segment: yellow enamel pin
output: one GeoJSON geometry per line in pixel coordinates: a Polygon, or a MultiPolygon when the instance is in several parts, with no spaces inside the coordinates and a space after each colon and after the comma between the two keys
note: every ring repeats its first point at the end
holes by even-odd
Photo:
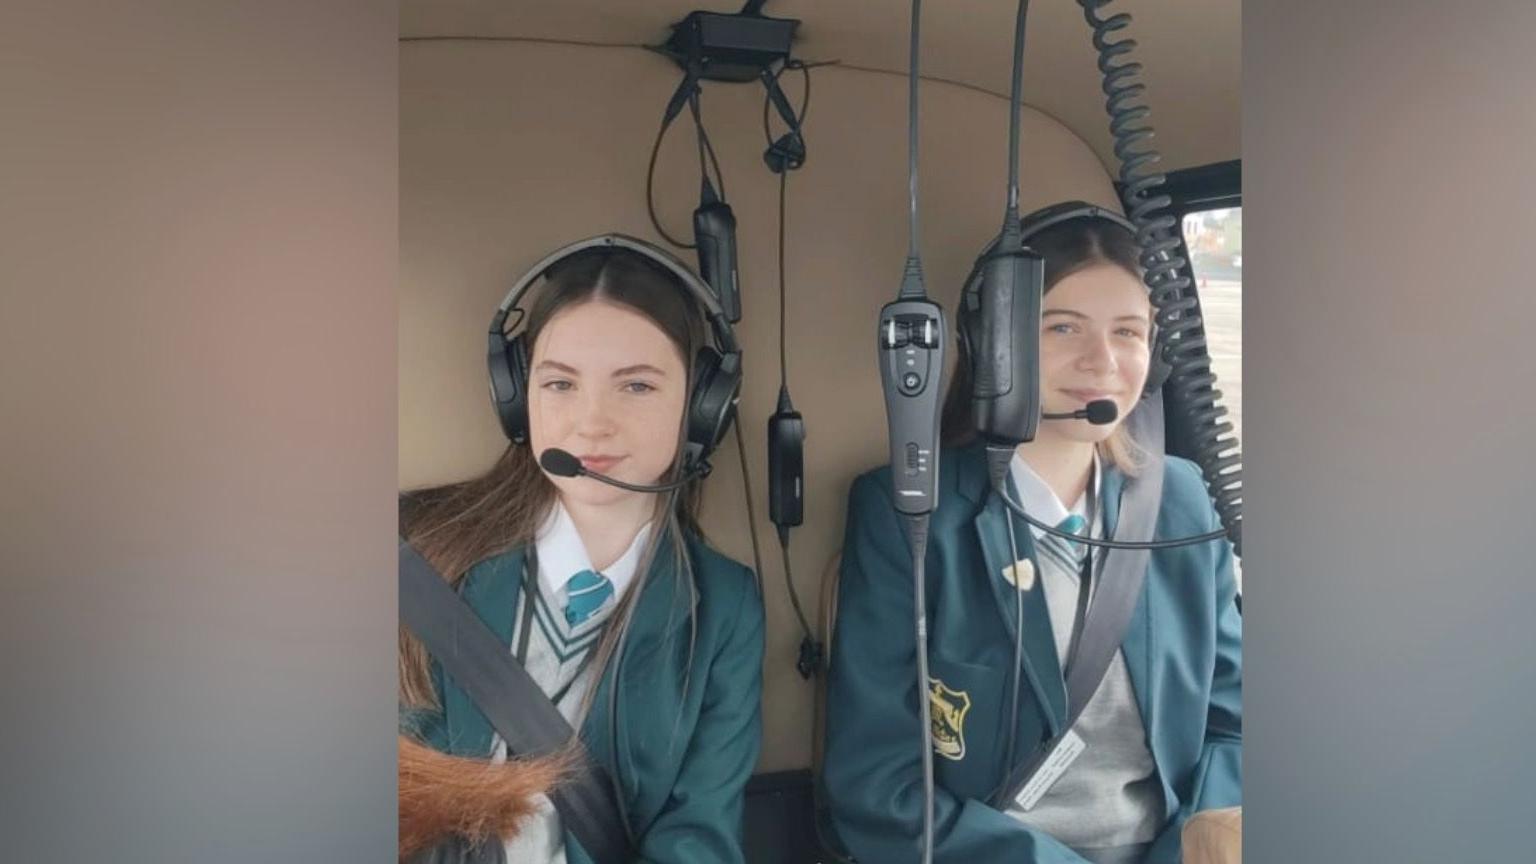
{"type": "Polygon", "coordinates": [[[964,757],[965,746],[963,725],[967,714],[971,707],[971,701],[967,692],[951,690],[938,679],[930,677],[931,726],[934,750],[938,755],[957,761],[964,757]]]}

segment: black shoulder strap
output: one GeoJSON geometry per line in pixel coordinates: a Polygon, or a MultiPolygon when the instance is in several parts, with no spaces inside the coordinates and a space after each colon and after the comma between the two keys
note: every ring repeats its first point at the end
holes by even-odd
{"type": "MultiPolygon", "coordinates": [[[[1068,705],[1068,729],[1074,724],[1100,685],[1116,653],[1120,648],[1141,594],[1150,557],[1147,549],[1108,549],[1101,555],[1093,583],[1097,585],[1085,619],[1076,657],[1066,681],[1068,705]]],[[[1140,541],[1152,538],[1160,505],[1163,467],[1161,458],[1154,457],[1145,468],[1145,474],[1127,479],[1121,498],[1115,533],[1117,539],[1140,541]]]]}
{"type": "MultiPolygon", "coordinates": [[[[402,539],[399,545],[399,617],[476,704],[507,744],[510,754],[523,757],[547,756],[566,749],[576,736],[573,729],[524,668],[514,660],[510,652],[417,550],[402,539]]],[[[621,864],[629,859],[629,846],[612,788],[604,770],[583,754],[575,772],[548,794],[564,822],[596,864],[621,864]]]]}

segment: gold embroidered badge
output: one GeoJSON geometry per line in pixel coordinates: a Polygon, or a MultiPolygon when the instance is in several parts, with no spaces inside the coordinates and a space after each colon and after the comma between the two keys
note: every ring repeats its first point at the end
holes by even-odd
{"type": "Polygon", "coordinates": [[[930,688],[931,726],[934,750],[938,755],[957,761],[963,759],[965,752],[963,724],[972,703],[966,692],[951,690],[938,679],[930,678],[930,688]]]}

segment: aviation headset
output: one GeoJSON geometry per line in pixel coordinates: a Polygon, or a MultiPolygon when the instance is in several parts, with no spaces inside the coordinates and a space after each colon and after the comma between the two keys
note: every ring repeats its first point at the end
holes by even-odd
{"type": "Polygon", "coordinates": [[[515,444],[529,443],[528,397],[531,349],[526,332],[507,333],[507,318],[515,311],[514,329],[526,313],[517,305],[532,284],[564,262],[581,254],[597,254],[609,257],[629,251],[671,275],[679,290],[691,295],[704,312],[717,344],[700,346],[689,367],[692,383],[685,416],[686,436],[683,448],[683,470],[705,475],[709,470],[707,459],[726,434],[735,415],[742,377],[741,352],[727,317],[709,287],[671,254],[645,241],[617,233],[608,233],[569,244],[550,253],[517,279],[493,315],[488,334],[488,363],[491,399],[505,434],[515,444]]]}
{"type": "MultiPolygon", "coordinates": [[[[983,319],[980,293],[988,259],[995,255],[1001,237],[992,240],[977,259],[965,282],[957,317],[958,337],[973,368],[971,378],[974,398],[981,398],[978,386],[981,380],[976,368],[978,358],[974,347],[981,342],[980,330],[987,324],[983,319]]],[[[1068,201],[1046,207],[1028,214],[1020,220],[1021,244],[1027,253],[1029,240],[1044,231],[1065,222],[1081,219],[1099,220],[1123,229],[1135,239],[1138,231],[1129,220],[1113,211],[1081,201],[1068,201]]],[[[1143,399],[1159,390],[1168,377],[1169,369],[1162,359],[1162,344],[1155,324],[1150,338],[1151,356],[1148,377],[1142,393],[1143,399]]],[[[1000,398],[1028,399],[1026,388],[1014,387],[1000,398]]],[[[1005,410],[997,413],[1007,416],[1010,412],[1005,410]]],[[[1028,338],[1035,338],[1036,334],[1029,334],[1028,338]]]]}

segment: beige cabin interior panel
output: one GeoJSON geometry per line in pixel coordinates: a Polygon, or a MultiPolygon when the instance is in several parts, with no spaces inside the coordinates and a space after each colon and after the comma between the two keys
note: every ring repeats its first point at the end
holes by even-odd
{"type": "MultiPolygon", "coordinates": [[[[1240,148],[1241,0],[1114,0],[1101,10],[1104,17],[1128,12],[1133,19],[1129,27],[1114,34],[1111,41],[1133,38],[1137,46],[1129,58],[1144,65],[1138,80],[1146,85],[1164,171],[1238,158],[1240,148]]],[[[652,0],[618,3],[602,0],[402,0],[400,26],[402,37],[474,36],[654,45],[664,42],[673,24],[695,9],[729,13],[742,9],[742,0],[652,0]]],[[[1078,1],[1033,2],[1028,11],[1023,101],[1058,120],[1087,141],[1105,166],[1116,165],[1090,30],[1078,1]]],[[[908,63],[911,0],[770,0],[762,10],[768,16],[800,20],[794,56],[813,61],[838,59],[845,64],[905,74],[908,63]]],[[[978,88],[1005,98],[1010,86],[1010,55],[1017,4],[1011,0],[944,0],[922,4],[920,71],[924,76],[978,88]]]]}

